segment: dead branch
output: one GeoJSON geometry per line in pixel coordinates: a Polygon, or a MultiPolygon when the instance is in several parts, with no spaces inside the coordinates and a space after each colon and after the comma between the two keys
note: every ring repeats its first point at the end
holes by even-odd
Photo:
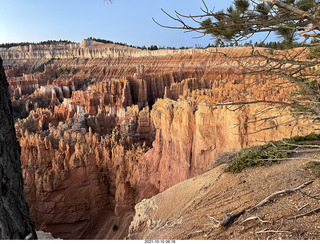
{"type": "MultiPolygon", "coordinates": [[[[310,196],[312,195],[305,193],[307,192],[299,191],[300,192],[305,196],[307,196],[308,197],[319,201],[320,199],[320,198],[315,197],[319,195],[320,194],[318,194],[314,196],[310,196]]],[[[317,161],[312,160],[315,162],[317,161]]]]}
{"type": "Polygon", "coordinates": [[[269,202],[279,195],[284,194],[286,194],[294,192],[312,183],[314,181],[312,180],[309,181],[295,188],[289,189],[285,189],[274,193],[269,196],[253,207],[251,211],[253,211],[269,202]]]}
{"type": "Polygon", "coordinates": [[[239,217],[243,214],[245,213],[246,209],[243,209],[242,211],[230,214],[227,214],[222,221],[220,221],[211,216],[207,215],[207,217],[211,220],[214,227],[222,227],[220,226],[226,227],[230,225],[239,217]]]}
{"type": "Polygon", "coordinates": [[[308,203],[304,205],[297,210],[300,211],[309,205],[308,203]]]}
{"type": "Polygon", "coordinates": [[[209,215],[206,216],[211,220],[211,221],[213,225],[213,227],[216,227],[214,228],[219,227],[221,226],[221,222],[213,217],[209,215]]]}
{"type": "Polygon", "coordinates": [[[285,145],[300,147],[307,148],[320,148],[320,145],[311,145],[313,144],[307,145],[302,145],[289,143],[283,140],[281,142],[285,145]]]}
{"type": "Polygon", "coordinates": [[[305,216],[309,215],[316,212],[320,212],[320,207],[317,208],[310,211],[299,215],[293,216],[288,218],[288,220],[295,219],[305,216]]]}
{"type": "Polygon", "coordinates": [[[272,223],[272,221],[267,221],[262,219],[261,217],[257,216],[252,216],[250,217],[249,217],[240,223],[242,223],[242,224],[248,221],[257,219],[258,220],[263,223],[272,223]]]}
{"type": "Polygon", "coordinates": [[[316,16],[311,15],[304,11],[295,7],[289,5],[278,0],[260,0],[263,1],[268,2],[274,4],[280,8],[282,8],[288,10],[288,11],[300,16],[303,18],[310,20],[314,26],[313,28],[315,29],[319,29],[319,21],[316,16]]]}
{"type": "Polygon", "coordinates": [[[290,231],[286,231],[272,230],[265,229],[260,231],[255,232],[256,234],[271,233],[292,233],[290,231]]]}
{"type": "Polygon", "coordinates": [[[309,160],[309,161],[311,160],[318,163],[319,161],[320,163],[320,160],[318,160],[311,158],[293,158],[287,157],[289,158],[276,158],[260,159],[254,159],[256,160],[252,159],[251,161],[279,161],[294,160],[309,160]]]}
{"type": "Polygon", "coordinates": [[[243,209],[242,211],[231,214],[226,215],[221,223],[221,226],[228,226],[232,224],[235,220],[243,214],[245,213],[246,209],[243,209]]]}

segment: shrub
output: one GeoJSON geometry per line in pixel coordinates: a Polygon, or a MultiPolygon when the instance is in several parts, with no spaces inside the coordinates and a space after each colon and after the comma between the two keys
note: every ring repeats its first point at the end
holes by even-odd
{"type": "Polygon", "coordinates": [[[231,161],[230,161],[229,165],[225,170],[225,172],[238,173],[244,169],[248,167],[267,165],[273,164],[279,160],[277,159],[289,158],[292,153],[296,150],[298,146],[305,145],[309,145],[316,144],[315,140],[316,141],[320,139],[320,135],[315,133],[310,134],[305,136],[295,136],[288,139],[286,138],[280,141],[274,142],[272,141],[265,145],[250,147],[252,148],[247,148],[240,151],[240,155],[231,161]]]}
{"type": "Polygon", "coordinates": [[[319,177],[320,177],[320,162],[314,161],[310,161],[306,163],[306,169],[309,169],[314,176],[319,177]]]}

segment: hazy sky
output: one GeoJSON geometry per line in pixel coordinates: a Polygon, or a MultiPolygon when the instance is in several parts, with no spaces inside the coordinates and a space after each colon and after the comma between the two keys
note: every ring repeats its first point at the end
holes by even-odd
{"type": "MultiPolygon", "coordinates": [[[[192,38],[199,36],[195,33],[185,33],[181,30],[173,30],[160,27],[153,22],[152,17],[163,24],[174,25],[176,24],[162,12],[161,8],[173,14],[175,10],[185,14],[200,14],[200,9],[203,5],[201,0],[114,0],[112,4],[106,2],[102,0],[0,0],[1,4],[0,25],[0,43],[15,42],[37,42],[47,40],[55,40],[64,39],[79,42],[83,39],[91,36],[109,40],[116,42],[124,42],[130,45],[147,46],[153,45],[164,46],[193,46],[197,44],[204,46],[214,42],[209,37],[199,38],[192,38]]],[[[217,10],[226,7],[232,0],[206,0],[208,6],[217,10]]]]}

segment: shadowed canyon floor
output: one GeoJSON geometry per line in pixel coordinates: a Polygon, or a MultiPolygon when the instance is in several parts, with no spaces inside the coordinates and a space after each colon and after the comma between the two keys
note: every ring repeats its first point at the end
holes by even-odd
{"type": "MultiPolygon", "coordinates": [[[[270,141],[309,133],[315,126],[306,122],[301,123],[276,106],[257,104],[238,107],[217,106],[213,104],[234,101],[252,101],[252,97],[262,100],[275,101],[286,101],[286,96],[294,88],[289,85],[276,86],[270,91],[271,81],[266,76],[234,74],[234,69],[239,71],[236,60],[224,57],[220,52],[236,57],[249,53],[252,49],[243,47],[214,49],[162,50],[153,51],[137,49],[85,40],[80,44],[68,44],[60,43],[14,47],[0,51],[3,58],[13,104],[13,111],[16,117],[16,130],[21,149],[21,159],[23,172],[25,197],[30,206],[31,217],[38,229],[52,233],[54,237],[65,239],[122,239],[128,235],[129,226],[135,214],[134,206],[142,200],[159,194],[159,199],[171,187],[190,178],[203,174],[214,161],[224,153],[237,151],[242,148],[270,141]],[[263,108],[265,116],[284,114],[277,120],[246,123],[263,108]],[[272,126],[271,130],[263,129],[272,126]]],[[[225,184],[230,177],[230,189],[236,189],[237,175],[221,174],[225,184]]],[[[196,199],[190,191],[190,203],[184,198],[184,206],[191,206],[196,199]]],[[[143,231],[138,235],[135,229],[130,235],[134,237],[148,237],[143,231]]],[[[222,166],[209,172],[220,175],[222,166]]],[[[199,231],[195,229],[184,229],[188,234],[199,231]]],[[[182,204],[175,198],[170,206],[182,204]]],[[[247,59],[248,63],[253,65],[259,61],[247,59]]],[[[203,185],[207,180],[207,173],[203,177],[203,185]]],[[[178,239],[188,237],[176,234],[178,239]]],[[[208,238],[214,238],[211,234],[207,232],[208,238]]],[[[147,223],[152,227],[155,223],[147,223]]]]}

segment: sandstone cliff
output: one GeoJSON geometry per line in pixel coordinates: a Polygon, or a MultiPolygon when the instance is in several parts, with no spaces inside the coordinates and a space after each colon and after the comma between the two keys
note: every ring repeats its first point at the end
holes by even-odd
{"type": "Polygon", "coordinates": [[[16,129],[21,147],[21,159],[25,184],[25,194],[30,207],[32,217],[38,228],[52,233],[55,237],[68,238],[124,238],[131,220],[134,205],[143,199],[151,197],[186,179],[201,174],[223,153],[235,151],[248,146],[295,135],[308,133],[312,129],[312,125],[299,122],[274,106],[260,104],[241,106],[217,106],[213,104],[235,101],[249,102],[253,100],[286,101],[287,95],[294,87],[286,85],[270,87],[274,81],[260,75],[251,76],[234,73],[237,63],[220,54],[224,52],[232,56],[240,56],[251,51],[246,48],[229,48],[198,50],[169,50],[149,51],[92,42],[87,40],[79,44],[40,45],[11,48],[0,53],[5,59],[10,88],[15,110],[25,112],[16,123],[16,129]],[[263,117],[278,115],[278,119],[265,121],[262,116],[256,123],[249,122],[261,110],[265,111],[263,117]],[[110,229],[104,233],[92,227],[106,219],[102,227],[110,229]],[[110,231],[114,223],[122,224],[118,235],[110,231]],[[263,130],[271,126],[273,130],[263,130]]]}
{"type": "MultiPolygon", "coordinates": [[[[233,111],[226,106],[214,106],[203,103],[197,104],[193,101],[183,100],[177,102],[168,99],[164,100],[159,100],[153,107],[151,114],[156,130],[156,136],[152,147],[138,163],[143,165],[144,171],[139,172],[139,177],[161,192],[166,189],[182,181],[200,174],[204,172],[219,156],[226,152],[236,152],[242,148],[258,144],[272,140],[278,140],[298,134],[305,134],[312,130],[313,124],[304,124],[296,122],[286,123],[292,119],[290,116],[282,116],[276,121],[271,121],[262,124],[258,122],[248,124],[247,121],[259,111],[268,108],[257,105],[253,106],[246,106],[233,111]],[[269,127],[273,127],[271,130],[263,130],[269,127]],[[279,126],[272,126],[277,122],[279,126]]],[[[282,114],[276,110],[272,110],[264,115],[267,117],[282,114]]],[[[286,114],[286,110],[281,113],[286,114]]]]}

